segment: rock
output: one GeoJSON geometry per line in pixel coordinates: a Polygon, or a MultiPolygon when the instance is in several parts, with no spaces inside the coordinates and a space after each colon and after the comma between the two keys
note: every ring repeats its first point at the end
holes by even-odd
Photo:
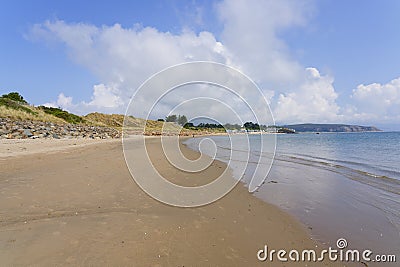
{"type": "Polygon", "coordinates": [[[33,135],[31,131],[29,130],[31,129],[23,129],[23,135],[27,137],[32,137],[33,135]]]}
{"type": "MultiPolygon", "coordinates": [[[[34,139],[39,138],[53,138],[57,139],[64,138],[89,138],[96,139],[119,138],[121,137],[121,133],[117,130],[112,128],[67,124],[60,125],[47,122],[25,121],[15,121],[4,118],[0,118],[0,138],[8,138],[12,139],[25,138],[30,138],[34,139]]],[[[161,133],[155,132],[155,136],[161,133]]]]}

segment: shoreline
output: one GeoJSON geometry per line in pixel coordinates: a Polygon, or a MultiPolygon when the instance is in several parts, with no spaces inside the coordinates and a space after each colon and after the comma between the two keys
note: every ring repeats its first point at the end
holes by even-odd
{"type": "MultiPolygon", "coordinates": [[[[279,208],[267,203],[248,193],[244,186],[237,186],[227,195],[214,203],[196,208],[178,208],[165,205],[147,196],[132,180],[123,159],[120,139],[111,141],[101,141],[80,146],[67,144],[62,150],[45,151],[46,146],[42,143],[40,152],[23,155],[23,151],[14,157],[3,158],[0,162],[2,171],[0,203],[2,214],[0,237],[2,248],[0,255],[0,261],[6,264],[36,264],[43,265],[64,264],[93,265],[127,265],[135,263],[139,266],[178,265],[190,266],[194,264],[227,266],[254,265],[265,266],[268,262],[259,262],[255,254],[267,244],[272,249],[303,249],[320,248],[320,244],[313,240],[301,223],[279,208]]],[[[210,174],[216,174],[227,165],[216,160],[206,172],[196,177],[208,180],[210,174]]],[[[183,179],[182,174],[172,168],[161,159],[157,164],[165,173],[175,179],[183,179]]],[[[153,155],[160,155],[159,138],[145,138],[153,155]]],[[[198,157],[198,153],[182,145],[185,155],[194,158],[198,157]]],[[[307,266],[335,265],[336,263],[311,263],[307,266]]],[[[304,266],[305,262],[295,263],[290,262],[291,266],[304,266]]],[[[273,265],[282,266],[287,265],[275,261],[273,265]]]]}
{"type": "MultiPolygon", "coordinates": [[[[362,250],[367,247],[375,253],[398,255],[399,234],[398,202],[397,182],[395,187],[385,188],[374,184],[370,184],[351,175],[364,175],[358,170],[351,170],[355,173],[351,173],[343,166],[331,164],[315,164],[320,161],[310,161],[300,160],[299,156],[278,153],[265,184],[257,190],[254,196],[277,207],[293,216],[310,230],[311,236],[325,246],[335,247],[335,242],[340,238],[346,238],[351,248],[362,250]]],[[[185,143],[193,149],[197,148],[198,141],[193,140],[185,143]]],[[[220,139],[216,139],[217,146],[225,147],[224,142],[217,143],[220,139]]],[[[379,266],[372,262],[367,266],[379,266]]],[[[221,159],[225,159],[227,155],[221,154],[221,159]]],[[[230,165],[235,169],[235,160],[230,165]]],[[[389,266],[394,266],[394,263],[385,263],[389,266]]],[[[291,140],[302,140],[295,137],[291,140]]],[[[241,178],[236,173],[236,179],[241,178]]],[[[284,150],[286,154],[291,150],[284,150]]]]}

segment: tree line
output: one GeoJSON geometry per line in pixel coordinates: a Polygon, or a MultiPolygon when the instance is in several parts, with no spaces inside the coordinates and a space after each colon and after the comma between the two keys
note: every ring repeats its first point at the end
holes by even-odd
{"type": "Polygon", "coordinates": [[[188,122],[187,117],[184,115],[177,115],[173,114],[166,117],[164,121],[164,119],[158,119],[158,121],[173,122],[178,124],[182,126],[186,125],[188,122]]]}
{"type": "Polygon", "coordinates": [[[187,120],[187,117],[184,115],[179,115],[171,114],[173,115],[169,115],[164,119],[158,119],[158,121],[169,122],[177,123],[178,124],[186,128],[198,128],[207,129],[205,128],[212,129],[216,129],[237,130],[245,129],[248,130],[253,130],[258,131],[267,129],[267,125],[259,125],[258,123],[248,122],[244,123],[243,125],[226,123],[227,124],[221,125],[223,124],[205,123],[200,123],[197,125],[195,125],[187,120]]]}

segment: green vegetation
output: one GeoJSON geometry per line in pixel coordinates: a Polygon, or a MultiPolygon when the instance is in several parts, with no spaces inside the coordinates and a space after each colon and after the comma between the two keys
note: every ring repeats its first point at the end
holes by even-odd
{"type": "Polygon", "coordinates": [[[165,121],[168,122],[176,122],[177,120],[177,115],[170,115],[166,117],[165,121]]]}
{"type": "MultiPolygon", "coordinates": [[[[167,116],[165,120],[166,122],[174,122],[182,126],[183,126],[188,122],[186,116],[184,115],[177,115],[173,114],[168,116],[167,116]]],[[[157,120],[160,121],[165,121],[161,119],[160,119],[157,120]]]]}
{"type": "Polygon", "coordinates": [[[62,119],[69,123],[76,124],[85,122],[83,118],[79,116],[68,112],[59,108],[48,107],[42,106],[37,107],[42,110],[46,113],[62,119]]]}
{"type": "Polygon", "coordinates": [[[277,128],[277,133],[281,133],[292,134],[296,134],[296,131],[292,129],[284,127],[280,128],[277,128]]]}
{"type": "Polygon", "coordinates": [[[182,126],[183,126],[188,122],[186,116],[184,115],[180,116],[182,115],[178,115],[177,123],[182,126]]]}
{"type": "Polygon", "coordinates": [[[251,130],[260,131],[260,127],[258,123],[249,122],[245,122],[247,123],[244,123],[244,128],[247,130],[251,130]]]}
{"type": "Polygon", "coordinates": [[[10,117],[14,117],[17,119],[23,119],[38,120],[42,121],[44,120],[48,120],[56,122],[66,122],[75,124],[84,122],[84,119],[81,117],[63,110],[59,108],[55,108],[40,106],[36,108],[33,106],[29,106],[29,103],[17,92],[12,92],[7,94],[3,94],[0,98],[0,106],[3,106],[2,111],[2,116],[10,117]],[[11,110],[9,109],[19,111],[17,112],[6,111],[11,110]],[[48,114],[52,116],[44,115],[48,114]]]}
{"type": "Polygon", "coordinates": [[[216,132],[220,133],[221,132],[225,132],[225,129],[223,125],[219,124],[205,123],[201,123],[195,126],[193,123],[189,122],[188,122],[183,125],[183,127],[186,129],[193,131],[201,131],[212,132],[216,132]]]}
{"type": "Polygon", "coordinates": [[[216,129],[224,129],[224,126],[220,124],[206,123],[201,123],[199,124],[195,127],[201,128],[216,129]]]}
{"type": "Polygon", "coordinates": [[[0,97],[3,99],[7,99],[12,100],[16,102],[18,102],[22,104],[27,104],[29,103],[25,100],[24,99],[18,92],[12,92],[8,94],[4,94],[0,97]]]}
{"type": "Polygon", "coordinates": [[[0,106],[4,106],[4,107],[25,112],[29,114],[37,114],[33,110],[28,107],[28,104],[19,93],[15,92],[10,93],[2,95],[0,98],[0,106]]]}
{"type": "MultiPolygon", "coordinates": [[[[258,123],[248,122],[244,123],[243,126],[236,124],[232,124],[228,123],[224,125],[215,123],[199,123],[198,125],[194,125],[192,122],[188,122],[186,115],[177,115],[173,114],[166,117],[165,122],[171,122],[176,123],[182,126],[186,129],[194,131],[203,131],[220,132],[224,132],[227,130],[234,130],[239,131],[244,129],[248,131],[258,131],[262,130],[266,131],[270,129],[265,125],[259,125],[258,123]]],[[[158,119],[158,121],[165,121],[162,119],[158,119]]]]}
{"type": "Polygon", "coordinates": [[[241,130],[242,126],[238,124],[233,124],[227,123],[224,125],[225,129],[230,130],[241,130]]]}

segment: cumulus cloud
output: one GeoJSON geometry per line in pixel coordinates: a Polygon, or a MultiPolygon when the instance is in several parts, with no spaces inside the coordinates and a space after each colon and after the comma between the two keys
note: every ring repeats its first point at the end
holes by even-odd
{"type": "Polygon", "coordinates": [[[111,111],[121,106],[123,102],[119,96],[118,89],[113,87],[108,87],[103,84],[93,85],[93,94],[91,98],[91,101],[87,102],[83,101],[78,103],[73,103],[73,97],[69,96],[65,96],[64,93],[60,93],[56,101],[52,102],[45,103],[42,105],[49,107],[56,107],[61,108],[68,111],[78,111],[78,113],[85,113],[89,112],[94,109],[94,110],[103,109],[103,110],[107,109],[111,111]]]}
{"type": "Polygon", "coordinates": [[[118,89],[112,87],[108,87],[103,84],[99,84],[94,86],[92,100],[88,103],[86,104],[89,106],[93,106],[99,108],[103,107],[108,108],[114,108],[118,107],[124,103],[118,95],[120,95],[119,90],[116,90],[118,89]]]}
{"type": "MultiPolygon", "coordinates": [[[[74,103],[71,97],[66,97],[70,92],[63,92],[56,102],[51,103],[81,114],[94,111],[123,113],[130,98],[140,85],[151,75],[171,65],[197,60],[224,63],[239,69],[256,81],[269,101],[278,123],[300,122],[343,122],[361,118],[375,118],[379,116],[389,117],[394,114],[398,114],[399,98],[398,79],[386,85],[375,84],[357,87],[352,96],[354,103],[341,109],[337,103],[338,96],[333,85],[333,77],[322,74],[315,68],[307,68],[292,57],[289,47],[281,37],[282,31],[296,27],[306,27],[313,13],[313,2],[288,0],[278,1],[223,1],[216,5],[217,14],[223,30],[219,36],[207,31],[197,33],[190,30],[183,30],[178,34],[160,31],[153,27],[143,27],[139,25],[129,28],[125,28],[118,24],[100,27],[83,23],[69,23],[61,20],[49,21],[34,25],[29,34],[29,38],[46,42],[62,42],[72,60],[88,69],[98,77],[100,84],[93,86],[91,100],[74,103]]],[[[176,102],[163,103],[163,108],[156,116],[163,117],[165,112],[176,102]]],[[[193,87],[188,88],[185,96],[195,95],[193,87]]],[[[215,93],[218,98],[218,93],[214,89],[210,96],[215,93]]],[[[226,117],[227,122],[232,118],[226,117]]]]}
{"type": "Polygon", "coordinates": [[[339,106],[335,103],[338,96],[333,86],[333,78],[328,75],[322,76],[316,68],[308,68],[305,70],[304,81],[296,91],[280,94],[274,111],[276,120],[292,123],[297,122],[312,122],[316,121],[323,122],[328,122],[342,120],[339,115],[339,106]]]}
{"type": "Polygon", "coordinates": [[[354,101],[354,106],[350,107],[355,116],[363,120],[387,122],[399,122],[400,118],[400,77],[385,84],[374,83],[366,85],[362,84],[358,85],[356,89],[354,89],[351,96],[354,101]]]}
{"type": "Polygon", "coordinates": [[[300,27],[306,25],[308,19],[312,11],[312,7],[308,2],[302,1],[223,1],[218,6],[218,12],[224,27],[221,38],[224,44],[228,46],[233,55],[232,63],[242,67],[255,79],[259,82],[268,82],[270,86],[286,86],[291,83],[295,83],[301,76],[304,69],[301,65],[290,57],[290,52],[286,44],[278,35],[283,30],[294,27],[300,27]]]}
{"type": "Polygon", "coordinates": [[[174,35],[168,32],[161,32],[154,28],[136,26],[132,28],[123,28],[118,24],[111,26],[97,27],[81,23],[75,24],[58,20],[52,22],[48,21],[44,23],[34,25],[30,33],[30,39],[55,40],[64,43],[71,58],[77,63],[84,66],[93,72],[101,81],[103,85],[94,86],[92,101],[81,103],[76,107],[83,111],[99,110],[103,107],[108,108],[114,108],[114,112],[122,112],[133,93],[149,76],[169,66],[188,61],[199,60],[213,61],[227,63],[228,53],[225,47],[217,41],[213,34],[208,32],[201,32],[197,34],[191,31],[185,31],[178,35],[174,35]]]}
{"type": "Polygon", "coordinates": [[[57,101],[53,102],[44,103],[43,106],[50,107],[59,108],[59,107],[64,109],[67,110],[73,107],[73,102],[72,104],[73,99],[72,97],[68,97],[63,94],[65,93],[60,93],[58,96],[58,97],[57,101]]]}
{"type": "Polygon", "coordinates": [[[167,32],[161,32],[152,27],[142,27],[138,25],[132,28],[123,28],[120,24],[98,27],[81,23],[69,23],[59,20],[34,25],[31,32],[35,39],[40,38],[46,40],[54,38],[64,43],[72,59],[88,68],[107,82],[144,81],[149,75],[169,66],[191,60],[213,60],[224,63],[226,59],[225,50],[222,44],[216,40],[213,34],[208,32],[201,32],[197,34],[191,31],[185,31],[178,35],[167,32]]]}

